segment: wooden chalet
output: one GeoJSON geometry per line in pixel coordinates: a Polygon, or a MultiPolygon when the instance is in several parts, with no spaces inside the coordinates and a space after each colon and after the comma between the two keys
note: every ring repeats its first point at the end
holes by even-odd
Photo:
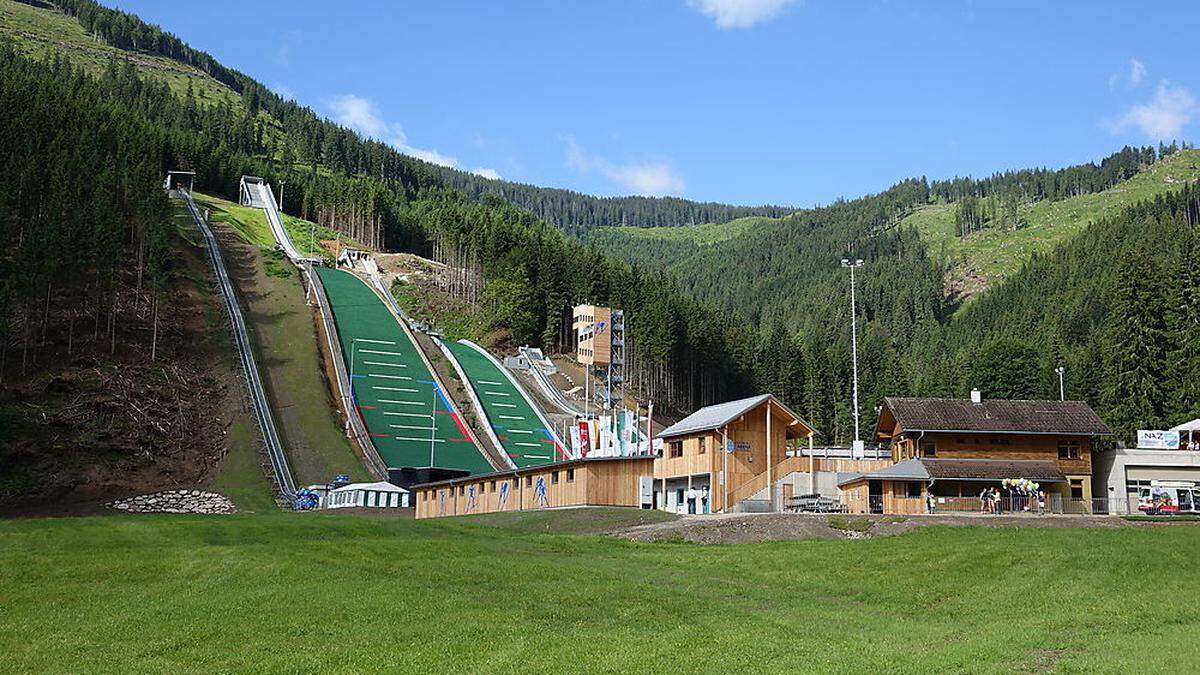
{"type": "Polygon", "coordinates": [[[657,435],[663,442],[662,456],[654,461],[654,507],[668,510],[701,513],[722,511],[749,497],[764,491],[774,494],[767,486],[774,486],[777,480],[798,469],[790,465],[801,463],[802,458],[787,456],[788,443],[807,439],[810,448],[815,430],[773,395],[765,394],[701,408],[657,435]]]}
{"type": "MultiPolygon", "coordinates": [[[[979,510],[979,494],[988,487],[1001,487],[1005,479],[1034,481],[1045,494],[1048,508],[1058,511],[1090,511],[1093,438],[1112,433],[1086,403],[1077,401],[1013,400],[983,400],[976,390],[970,399],[886,398],[876,426],[875,440],[890,447],[893,465],[879,470],[846,476],[838,482],[850,510],[892,513],[916,513],[926,511],[930,494],[936,510],[979,510]]],[[[1023,508],[1038,497],[1022,496],[1015,508],[1023,508]]]]}

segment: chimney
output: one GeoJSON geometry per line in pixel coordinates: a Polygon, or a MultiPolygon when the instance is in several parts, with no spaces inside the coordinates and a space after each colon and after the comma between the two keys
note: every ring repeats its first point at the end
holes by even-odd
{"type": "Polygon", "coordinates": [[[976,388],[971,390],[971,402],[976,405],[980,405],[982,402],[982,397],[981,393],[979,389],[976,388]]]}

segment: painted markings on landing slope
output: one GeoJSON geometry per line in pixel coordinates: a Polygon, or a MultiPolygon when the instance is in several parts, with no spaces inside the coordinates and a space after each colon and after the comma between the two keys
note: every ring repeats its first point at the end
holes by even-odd
{"type": "Polygon", "coordinates": [[[399,376],[382,374],[372,373],[368,373],[368,376],[377,378],[399,380],[409,380],[412,378],[407,378],[403,376],[399,376]]]}
{"type": "Polygon", "coordinates": [[[398,352],[389,351],[381,350],[362,349],[356,351],[366,354],[384,355],[391,356],[403,356],[403,354],[398,352]]]}
{"type": "Polygon", "coordinates": [[[377,366],[388,367],[405,368],[409,367],[405,364],[398,364],[382,362],[370,361],[365,361],[364,359],[363,363],[364,365],[377,366]]]}
{"type": "Polygon", "coordinates": [[[478,383],[483,385],[498,386],[503,386],[503,383],[495,381],[483,380],[478,380],[478,383]]]}
{"type": "Polygon", "coordinates": [[[362,342],[374,344],[387,345],[395,346],[397,342],[376,339],[358,338],[353,339],[358,342],[362,342]]]}
{"type": "Polygon", "coordinates": [[[508,397],[511,395],[506,392],[499,392],[485,391],[484,393],[488,395],[495,396],[508,397]]]}
{"type": "Polygon", "coordinates": [[[526,417],[520,416],[499,415],[498,417],[501,419],[514,420],[518,420],[523,421],[526,417]]]}

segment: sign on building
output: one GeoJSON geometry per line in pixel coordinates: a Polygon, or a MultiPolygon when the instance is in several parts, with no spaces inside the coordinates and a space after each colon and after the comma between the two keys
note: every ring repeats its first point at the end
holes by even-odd
{"type": "Polygon", "coordinates": [[[1178,450],[1180,446],[1180,436],[1178,431],[1148,430],[1138,430],[1137,435],[1137,448],[1149,449],[1178,450]]]}

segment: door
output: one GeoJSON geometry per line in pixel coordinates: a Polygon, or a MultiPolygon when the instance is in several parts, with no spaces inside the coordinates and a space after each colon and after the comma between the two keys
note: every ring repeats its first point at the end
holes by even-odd
{"type": "Polygon", "coordinates": [[[794,487],[792,483],[786,483],[782,485],[782,500],[784,509],[787,509],[794,493],[794,487]]]}
{"type": "Polygon", "coordinates": [[[883,488],[883,484],[881,480],[872,480],[868,482],[869,500],[869,513],[882,514],[884,510],[883,488]]]}

